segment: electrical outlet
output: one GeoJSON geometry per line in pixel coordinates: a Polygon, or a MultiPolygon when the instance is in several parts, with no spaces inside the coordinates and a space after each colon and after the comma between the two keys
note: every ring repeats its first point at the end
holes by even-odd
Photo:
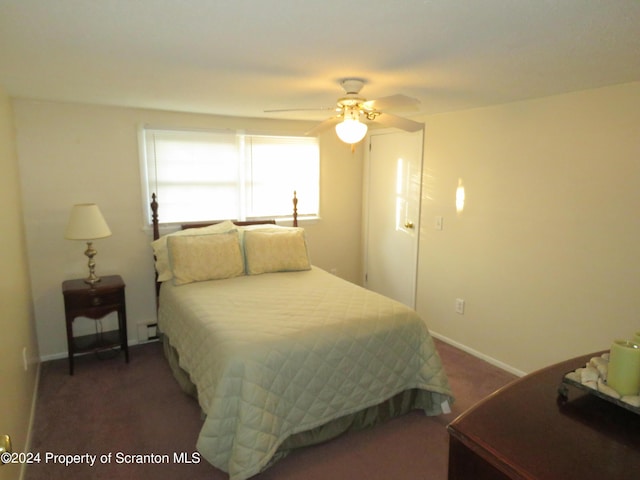
{"type": "Polygon", "coordinates": [[[455,309],[456,313],[463,315],[464,313],[465,307],[465,303],[464,299],[458,298],[457,298],[455,302],[455,309]]]}

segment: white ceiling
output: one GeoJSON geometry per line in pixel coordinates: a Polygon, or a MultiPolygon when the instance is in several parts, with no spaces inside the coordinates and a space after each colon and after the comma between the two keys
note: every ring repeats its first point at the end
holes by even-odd
{"type": "Polygon", "coordinates": [[[400,93],[421,99],[421,114],[450,111],[640,80],[640,0],[201,0],[0,0],[0,83],[11,96],[242,116],[308,119],[327,117],[327,111],[311,115],[304,112],[265,114],[264,109],[331,106],[342,93],[338,80],[347,77],[360,77],[368,81],[361,93],[369,99],[400,93]]]}

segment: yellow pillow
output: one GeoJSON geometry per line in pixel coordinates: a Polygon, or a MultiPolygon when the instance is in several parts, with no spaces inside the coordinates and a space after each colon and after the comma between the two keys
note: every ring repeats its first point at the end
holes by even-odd
{"type": "Polygon", "coordinates": [[[151,243],[155,257],[155,265],[158,276],[158,281],[163,282],[172,278],[171,268],[169,262],[169,258],[167,246],[167,239],[173,236],[192,235],[203,235],[207,234],[228,232],[236,228],[232,221],[227,220],[220,223],[214,224],[206,227],[181,230],[161,237],[151,243]]]}
{"type": "Polygon", "coordinates": [[[308,254],[304,230],[300,228],[279,228],[264,230],[250,230],[244,232],[244,245],[247,273],[250,275],[286,271],[310,270],[311,266],[308,254]]]}
{"type": "Polygon", "coordinates": [[[194,282],[230,278],[244,274],[244,262],[239,240],[238,232],[235,230],[230,232],[206,235],[184,236],[172,236],[167,239],[167,243],[172,274],[175,286],[194,282]]]}

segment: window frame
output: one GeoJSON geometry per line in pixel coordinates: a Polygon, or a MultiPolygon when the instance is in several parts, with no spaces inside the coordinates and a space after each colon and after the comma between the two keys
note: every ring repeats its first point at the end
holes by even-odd
{"type": "MultiPolygon", "coordinates": [[[[183,224],[222,220],[226,218],[212,218],[205,220],[189,220],[166,222],[162,222],[162,203],[157,191],[153,192],[149,170],[149,164],[147,160],[147,132],[151,131],[184,133],[233,135],[240,137],[307,138],[317,144],[317,179],[318,185],[317,212],[305,214],[298,213],[298,224],[309,224],[316,223],[321,217],[321,158],[322,158],[319,139],[315,137],[309,137],[299,134],[290,134],[282,133],[278,134],[244,130],[244,129],[213,129],[162,127],[143,124],[138,127],[138,139],[140,170],[143,196],[143,208],[144,228],[149,229],[152,224],[152,214],[150,204],[152,200],[151,195],[156,194],[159,207],[159,217],[158,222],[160,230],[170,231],[183,224]]],[[[293,221],[293,202],[294,190],[290,192],[291,197],[290,214],[284,215],[248,216],[240,214],[235,220],[250,220],[275,219],[280,225],[291,225],[293,221]]],[[[241,152],[241,163],[246,163],[245,152],[241,152]]],[[[244,191],[245,186],[239,180],[238,187],[244,191]]],[[[246,207],[240,207],[241,212],[246,212],[246,207]]],[[[301,192],[297,192],[298,198],[301,192]]],[[[240,196],[245,197],[244,192],[240,196]]],[[[244,165],[240,168],[245,169],[244,165]]]]}

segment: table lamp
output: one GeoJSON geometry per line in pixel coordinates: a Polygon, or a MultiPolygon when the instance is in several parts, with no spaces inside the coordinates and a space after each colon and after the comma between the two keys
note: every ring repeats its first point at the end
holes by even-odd
{"type": "Polygon", "coordinates": [[[83,281],[92,286],[102,280],[95,273],[95,263],[94,258],[97,252],[92,245],[92,240],[108,237],[112,234],[101,212],[96,204],[76,204],[72,208],[68,224],[65,233],[65,238],[72,240],[82,240],[87,242],[87,248],[84,253],[88,257],[89,277],[83,281]]]}

